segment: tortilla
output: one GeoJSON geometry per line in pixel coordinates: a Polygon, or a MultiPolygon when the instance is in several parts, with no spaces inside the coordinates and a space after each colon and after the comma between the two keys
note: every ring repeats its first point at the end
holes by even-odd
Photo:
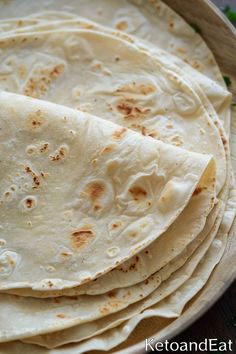
{"type": "Polygon", "coordinates": [[[173,261],[157,273],[161,280],[161,284],[150,295],[136,303],[131,305],[127,308],[114,314],[106,316],[98,320],[69,328],[61,331],[24,339],[22,340],[27,343],[32,343],[44,346],[48,348],[54,348],[69,343],[78,342],[104,332],[111,328],[118,326],[123,322],[137,315],[149,307],[162,300],[179,288],[185,281],[189,279],[200,261],[203,258],[216,234],[221,220],[224,209],[224,205],[218,204],[212,212],[204,229],[204,230],[195,241],[186,250],[185,254],[178,258],[179,268],[175,267],[176,260],[173,261]],[[176,271],[172,273],[172,267],[176,271]]]}
{"type": "MultiPolygon", "coordinates": [[[[209,250],[195,271],[192,277],[188,280],[174,293],[153,307],[134,317],[127,323],[121,325],[120,327],[109,330],[101,335],[80,343],[56,349],[49,350],[27,344],[21,344],[18,342],[7,343],[8,347],[4,344],[0,345],[0,349],[10,348],[13,351],[9,352],[15,354],[17,348],[17,353],[27,354],[28,352],[41,353],[45,354],[48,353],[53,354],[66,353],[71,354],[94,350],[103,350],[112,348],[125,340],[135,327],[140,320],[146,317],[158,316],[165,317],[176,317],[183,308],[187,301],[189,301],[201,288],[206,282],[216,264],[218,263],[223,253],[227,238],[224,233],[220,233],[215,241],[211,245],[209,250]],[[175,301],[177,297],[179,301],[175,301]]],[[[189,270],[193,269],[192,264],[189,269],[189,270]]],[[[174,277],[175,281],[179,278],[174,277]]]]}
{"type": "Polygon", "coordinates": [[[5,21],[3,26],[9,25],[11,30],[4,31],[2,38],[11,36],[11,38],[18,33],[25,34],[33,32],[40,31],[71,29],[91,29],[116,36],[134,44],[142,50],[144,50],[155,56],[158,60],[163,59],[167,65],[168,61],[170,69],[180,74],[192,86],[202,99],[206,96],[215,109],[217,114],[224,122],[226,128],[226,132],[229,132],[230,122],[230,112],[231,94],[222,86],[204,75],[186,63],[186,62],[170,53],[156,46],[150,45],[150,43],[139,38],[125,34],[119,31],[115,31],[111,28],[100,25],[94,22],[81,17],[77,17],[73,19],[65,20],[60,20],[61,16],[61,12],[46,12],[40,14],[39,20],[35,14],[34,20],[27,18],[20,18],[13,20],[5,21]],[[13,30],[15,24],[16,28],[19,22],[21,23],[20,28],[13,30]],[[53,22],[51,19],[52,13],[54,15],[53,22]]]}
{"type": "MultiPolygon", "coordinates": [[[[215,60],[203,41],[183,20],[165,5],[155,0],[100,0],[40,1],[18,0],[17,5],[17,16],[32,14],[26,18],[7,19],[0,22],[0,60],[0,88],[67,105],[99,116],[103,119],[80,113],[63,114],[67,108],[45,102],[31,101],[23,97],[3,94],[2,100],[10,113],[4,116],[5,127],[11,121],[7,144],[18,159],[4,159],[3,166],[11,172],[21,161],[25,151],[21,151],[31,138],[29,162],[36,164],[41,179],[41,165],[48,168],[48,160],[60,161],[61,167],[51,173],[55,181],[50,184],[50,175],[39,190],[34,184],[40,182],[31,167],[32,190],[37,199],[23,198],[26,207],[45,198],[37,215],[39,204],[28,214],[37,219],[36,231],[45,226],[45,235],[35,233],[43,261],[43,269],[38,270],[38,255],[32,244],[32,232],[15,239],[6,257],[2,259],[3,271],[9,266],[14,268],[5,291],[25,296],[18,297],[0,293],[1,311],[3,318],[0,335],[1,341],[17,339],[51,348],[74,342],[82,342],[54,350],[48,350],[34,345],[17,342],[0,345],[0,353],[69,354],[95,350],[109,350],[125,340],[143,318],[158,317],[160,324],[164,318],[175,318],[181,315],[185,306],[204,285],[224,252],[229,229],[235,216],[235,198],[228,140],[222,122],[229,136],[230,116],[229,112],[230,98],[215,60]],[[55,267],[49,264],[50,245],[66,259],[70,250],[65,240],[68,224],[88,216],[98,229],[91,243],[81,242],[75,263],[82,266],[82,273],[78,283],[78,268],[63,266],[61,258],[54,257],[55,267]],[[194,154],[202,168],[178,201],[184,206],[169,211],[165,221],[164,211],[149,205],[146,196],[151,195],[153,205],[158,203],[169,182],[176,178],[181,179],[181,190],[192,164],[197,168],[194,154]],[[108,206],[106,196],[87,201],[90,188],[84,188],[83,179],[90,181],[92,169],[106,189],[112,176],[112,201],[108,206]],[[54,148],[54,155],[47,151],[50,137],[50,147],[65,138],[65,129],[61,128],[63,115],[76,134],[69,144],[54,148]],[[54,216],[58,206],[75,197],[80,200],[65,216],[64,224],[54,216]],[[47,120],[29,119],[38,131],[29,137],[27,115],[40,111],[42,106],[47,120]],[[108,241],[113,250],[119,248],[121,252],[120,259],[103,260],[108,241]],[[151,218],[153,223],[136,240],[139,218],[151,218]],[[165,171],[165,180],[160,181],[157,193],[154,178],[157,162],[165,171]],[[135,240],[128,245],[123,235],[135,224],[135,240]],[[122,136],[115,151],[109,151],[118,128],[122,136]],[[15,268],[15,252],[21,253],[23,248],[24,263],[15,268]],[[156,146],[158,157],[154,155],[150,137],[164,141],[156,146]],[[161,222],[158,226],[158,235],[153,235],[157,222],[156,211],[161,212],[161,222]],[[175,152],[185,168],[177,173],[175,152]],[[49,251],[42,247],[48,242],[47,229],[56,234],[49,239],[49,251]],[[58,278],[44,279],[46,272],[54,272],[54,267],[58,278]],[[110,163],[110,158],[114,159],[111,168],[113,176],[102,168],[110,163]],[[110,26],[106,27],[90,22],[87,17],[110,26]],[[187,149],[190,153],[176,148],[166,147],[165,143],[187,149]],[[119,209],[114,213],[112,206],[117,200],[117,188],[119,209]],[[135,130],[145,136],[139,138],[126,128],[135,130]],[[211,155],[215,158],[216,170],[211,156],[199,156],[191,152],[211,155]],[[129,181],[136,183],[136,177],[141,184],[131,189],[129,181]],[[42,9],[42,5],[53,11],[31,13],[42,9]],[[109,224],[113,230],[105,228],[115,213],[115,219],[109,224]],[[41,133],[37,124],[47,126],[41,133]],[[62,188],[55,193],[57,180],[62,188]],[[118,30],[140,36],[135,38],[118,30]],[[63,12],[54,10],[60,4],[63,12]],[[22,275],[26,277],[28,282],[22,283],[22,275]],[[44,299],[36,297],[55,297],[60,298],[44,299]],[[77,173],[78,179],[73,178],[73,172],[77,173]],[[27,121],[26,127],[18,124],[27,121]],[[91,261],[94,250],[96,259],[91,261]],[[43,210],[46,205],[50,212],[43,210]],[[18,316],[23,320],[17,323],[18,316]]],[[[13,185],[13,190],[7,190],[14,205],[7,227],[16,219],[22,205],[13,185]],[[20,208],[16,210],[17,201],[20,208]]],[[[14,2],[0,5],[3,15],[16,14],[14,2]]],[[[167,200],[167,206],[173,205],[172,200],[167,200]]]]}
{"type": "Polygon", "coordinates": [[[214,184],[214,162],[210,156],[191,153],[149,138],[97,118],[64,107],[14,94],[0,93],[1,113],[1,133],[2,155],[9,158],[1,161],[1,201],[2,215],[1,222],[3,231],[1,261],[4,265],[1,274],[1,289],[20,287],[31,287],[37,290],[71,287],[93,279],[117,266],[144,248],[162,234],[180,214],[188,203],[202,176],[201,184],[214,184]],[[121,224],[119,232],[114,239],[104,225],[111,225],[119,220],[121,224]],[[37,250],[32,239],[32,233],[37,241],[37,250]],[[109,245],[104,250],[104,242],[109,245]],[[87,257],[93,253],[93,259],[87,257]],[[54,193],[56,187],[59,193],[54,193]]]}
{"type": "MultiPolygon", "coordinates": [[[[6,293],[39,298],[43,298],[63,296],[72,296],[85,294],[92,295],[96,295],[111,291],[118,288],[129,287],[143,281],[156,272],[165,268],[169,269],[171,262],[174,262],[174,271],[180,267],[185,260],[192,255],[190,250],[198,247],[199,243],[210,231],[219,210],[219,206],[214,208],[210,215],[208,215],[212,207],[213,200],[210,191],[211,186],[204,186],[202,192],[194,196],[180,215],[172,225],[161,236],[142,251],[116,268],[91,282],[76,287],[54,291],[37,291],[29,289],[12,289],[5,291],[6,293]]],[[[112,234],[116,238],[117,232],[116,227],[112,234]]]]}
{"type": "MultiPolygon", "coordinates": [[[[18,297],[16,298],[10,295],[0,295],[0,312],[3,317],[5,312],[9,313],[8,317],[2,324],[0,341],[4,341],[25,338],[31,335],[44,333],[48,333],[65,328],[69,328],[77,324],[90,322],[120,311],[128,306],[145,298],[158,288],[161,282],[169,278],[176,269],[176,265],[172,263],[158,272],[149,277],[147,281],[144,281],[133,286],[112,291],[101,295],[93,296],[86,296],[86,295],[70,298],[62,297],[54,299],[37,299],[18,297]],[[21,315],[21,322],[16,322],[15,318],[21,315]]],[[[194,246],[188,250],[191,255],[198,246],[206,237],[208,230],[206,230],[194,246]]],[[[204,247],[205,252],[213,239],[211,231],[206,246],[200,247],[200,250],[204,247]]],[[[219,226],[219,222],[217,222],[213,232],[214,236],[219,226]]],[[[163,284],[159,293],[163,294],[163,288],[169,288],[163,284]]],[[[180,276],[177,275],[173,277],[177,281],[180,276]]],[[[159,301],[156,295],[151,298],[159,301]]],[[[211,227],[213,223],[210,222],[207,229],[211,227]]],[[[215,213],[213,213],[213,222],[215,218],[215,213]]],[[[194,267],[188,267],[193,271],[194,267]]],[[[198,261],[201,259],[198,255],[198,261]]],[[[187,274],[184,270],[183,274],[187,274]]],[[[200,251],[201,256],[204,256],[200,251]]]]}
{"type": "Polygon", "coordinates": [[[89,30],[65,30],[62,32],[54,31],[15,36],[13,46],[10,38],[1,39],[2,56],[0,55],[2,71],[8,62],[10,67],[8,72],[0,83],[0,88],[10,91],[25,94],[33,97],[46,99],[95,114],[109,120],[165,142],[197,152],[211,154],[215,157],[217,164],[217,193],[222,189],[225,183],[227,173],[225,152],[223,142],[227,145],[227,138],[221,139],[219,132],[198,96],[186,82],[177,74],[173,72],[161,62],[154,59],[147,53],[141,51],[130,43],[125,42],[116,37],[89,30]],[[19,70],[24,69],[23,78],[19,70]]]}
{"type": "MultiPolygon", "coordinates": [[[[60,9],[59,13],[61,18],[72,19],[78,15],[108,26],[121,30],[147,40],[179,57],[187,62],[192,66],[222,85],[225,85],[222,75],[213,55],[199,34],[176,13],[169,7],[161,1],[157,0],[135,0],[131,1],[121,0],[72,0],[68,1],[62,0],[53,0],[49,2],[46,0],[35,1],[27,0],[14,0],[16,1],[2,2],[0,6],[0,18],[4,19],[22,16],[28,16],[35,13],[38,19],[42,10],[54,11],[60,9]],[[15,11],[17,6],[17,12],[15,11]]],[[[51,19],[55,18],[52,15],[51,19]]]]}

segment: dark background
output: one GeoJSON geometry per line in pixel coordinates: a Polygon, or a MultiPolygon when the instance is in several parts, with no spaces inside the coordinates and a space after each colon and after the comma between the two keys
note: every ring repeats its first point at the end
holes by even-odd
{"type": "MultiPolygon", "coordinates": [[[[236,354],[236,280],[228,290],[216,304],[203,316],[196,322],[186,330],[182,334],[172,340],[177,342],[188,341],[194,341],[199,342],[204,341],[205,338],[216,338],[222,341],[227,341],[230,339],[234,342],[233,347],[233,353],[236,354]]],[[[236,0],[212,0],[217,6],[222,7],[229,5],[236,10],[236,0]]],[[[235,256],[235,264],[236,262],[236,254],[235,256]]],[[[199,351],[198,353],[204,353],[199,351]]],[[[217,353],[216,351],[212,353],[217,353]]]]}

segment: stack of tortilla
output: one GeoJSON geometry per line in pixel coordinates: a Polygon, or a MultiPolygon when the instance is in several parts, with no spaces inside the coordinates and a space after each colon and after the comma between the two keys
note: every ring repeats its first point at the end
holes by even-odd
{"type": "Polygon", "coordinates": [[[231,97],[213,56],[201,37],[181,18],[162,2],[157,0],[51,0],[13,0],[0,3],[0,263],[0,354],[76,354],[98,350],[111,350],[126,340],[144,318],[158,318],[161,328],[181,315],[187,303],[204,287],[223,254],[227,243],[227,237],[235,216],[236,194],[229,147],[231,97]]]}

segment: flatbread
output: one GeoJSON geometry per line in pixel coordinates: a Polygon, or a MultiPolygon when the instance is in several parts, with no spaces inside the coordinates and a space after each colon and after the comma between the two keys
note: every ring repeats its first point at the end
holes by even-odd
{"type": "MultiPolygon", "coordinates": [[[[195,68],[222,85],[225,85],[222,75],[213,55],[199,34],[182,18],[168,6],[161,1],[157,0],[135,0],[131,1],[121,0],[70,0],[65,2],[65,0],[53,0],[49,2],[46,0],[37,1],[25,0],[17,0],[1,3],[0,12],[0,18],[4,19],[22,16],[28,16],[35,13],[38,19],[42,10],[53,11],[60,9],[59,13],[62,19],[74,18],[78,15],[108,26],[115,28],[148,40],[154,44],[168,51],[186,61],[195,68]]],[[[52,14],[51,19],[55,18],[52,14]]]]}
{"type": "Polygon", "coordinates": [[[195,154],[149,138],[97,118],[46,102],[2,92],[0,96],[1,137],[2,155],[8,158],[1,161],[1,201],[2,249],[1,256],[2,268],[0,286],[2,290],[19,287],[31,287],[37,290],[64,288],[74,286],[93,279],[117,266],[144,248],[162,234],[180,214],[186,206],[195,190],[210,187],[209,192],[214,199],[212,187],[215,183],[214,168],[215,164],[211,156],[195,154]],[[121,223],[119,232],[113,237],[109,230],[117,220],[121,223]],[[37,248],[32,238],[32,233],[37,241],[37,248]],[[108,148],[109,152],[103,153],[108,148]],[[58,193],[54,192],[57,187],[58,193]]]}
{"type": "Polygon", "coordinates": [[[217,164],[217,193],[223,188],[227,174],[226,158],[223,142],[227,145],[227,137],[222,141],[219,131],[210,117],[199,97],[185,81],[177,74],[173,72],[162,62],[158,62],[147,53],[141,51],[130,43],[125,42],[116,37],[90,30],[64,30],[60,32],[56,31],[40,32],[14,36],[14,44],[9,37],[1,41],[2,53],[0,70],[5,68],[8,62],[10,67],[0,83],[1,89],[49,100],[101,116],[104,118],[165,142],[196,152],[211,154],[215,157],[217,164]],[[24,69],[22,78],[20,69],[24,69]]]}

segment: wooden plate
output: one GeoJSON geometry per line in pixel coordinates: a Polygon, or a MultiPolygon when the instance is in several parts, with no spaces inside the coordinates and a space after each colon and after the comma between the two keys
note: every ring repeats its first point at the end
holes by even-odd
{"type": "MultiPolygon", "coordinates": [[[[207,284],[195,298],[188,304],[183,313],[178,319],[174,320],[163,319],[160,323],[160,318],[154,318],[145,320],[140,323],[125,343],[110,352],[118,354],[145,353],[145,338],[154,338],[158,341],[172,338],[177,335],[195,321],[211,307],[227,289],[236,277],[236,223],[235,221],[231,230],[226,250],[221,261],[214,271],[207,284]]],[[[232,82],[231,90],[234,96],[233,100],[236,102],[236,31],[234,27],[216,7],[215,5],[208,0],[163,0],[190,23],[195,23],[201,28],[202,36],[214,54],[223,74],[229,76],[232,82]]],[[[231,151],[234,171],[236,176],[236,108],[235,106],[231,124],[231,151]]]]}

